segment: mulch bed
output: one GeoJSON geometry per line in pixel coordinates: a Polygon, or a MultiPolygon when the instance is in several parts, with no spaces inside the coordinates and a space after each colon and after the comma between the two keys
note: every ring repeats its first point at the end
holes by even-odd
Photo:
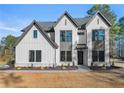
{"type": "Polygon", "coordinates": [[[95,71],[102,70],[111,70],[116,69],[120,69],[121,67],[116,66],[104,67],[102,67],[94,66],[89,68],[92,70],[97,70],[95,71]]]}
{"type": "Polygon", "coordinates": [[[64,67],[58,66],[56,67],[43,67],[45,68],[37,67],[27,67],[13,68],[0,68],[0,70],[77,70],[79,68],[76,66],[66,66],[64,67]]]}

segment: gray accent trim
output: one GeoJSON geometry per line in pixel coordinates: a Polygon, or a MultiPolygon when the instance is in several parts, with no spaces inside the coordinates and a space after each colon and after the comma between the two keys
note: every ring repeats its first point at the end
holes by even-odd
{"type": "Polygon", "coordinates": [[[14,46],[15,48],[18,44],[28,32],[34,24],[38,30],[39,28],[39,30],[44,37],[46,40],[47,38],[47,40],[53,47],[53,48],[57,49],[58,47],[58,45],[50,39],[48,35],[47,35],[45,31],[43,31],[42,27],[34,20],[26,29],[25,31],[20,37],[15,44],[14,46]]]}

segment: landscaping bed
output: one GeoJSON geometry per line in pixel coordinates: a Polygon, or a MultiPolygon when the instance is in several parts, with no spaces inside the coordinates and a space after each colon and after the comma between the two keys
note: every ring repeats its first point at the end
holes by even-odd
{"type": "Polygon", "coordinates": [[[118,69],[122,67],[114,66],[107,67],[99,66],[94,66],[89,68],[92,70],[97,70],[95,71],[102,70],[109,70],[118,69]]]}
{"type": "Polygon", "coordinates": [[[77,70],[79,68],[76,66],[62,66],[64,67],[60,66],[56,66],[58,67],[21,67],[7,68],[0,68],[0,70],[77,70]]]}

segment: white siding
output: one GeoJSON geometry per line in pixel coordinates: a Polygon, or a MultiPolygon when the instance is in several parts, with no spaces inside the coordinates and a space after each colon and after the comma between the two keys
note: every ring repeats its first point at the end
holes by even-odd
{"type": "Polygon", "coordinates": [[[57,50],[56,51],[56,61],[58,65],[64,64],[68,64],[68,63],[72,64],[73,61],[76,65],[77,63],[77,50],[76,52],[75,47],[77,43],[77,29],[72,23],[66,16],[63,16],[63,17],[59,22],[54,29],[55,29],[55,41],[59,46],[57,50]],[[72,30],[72,62],[60,62],[60,31],[63,30],[72,30]],[[67,20],[67,25],[65,25],[65,20],[67,20]]]}
{"type": "Polygon", "coordinates": [[[78,38],[77,41],[78,44],[86,44],[86,34],[87,36],[86,30],[78,30],[78,33],[85,33],[83,34],[85,35],[80,35],[78,34],[77,38],[78,38]]]}
{"type": "Polygon", "coordinates": [[[16,47],[16,62],[15,66],[30,66],[32,64],[35,66],[48,65],[46,66],[53,65],[55,62],[55,50],[50,44],[38,30],[38,38],[33,38],[33,30],[37,30],[37,29],[34,25],[30,30],[20,42],[16,47]],[[29,62],[29,50],[41,50],[42,52],[42,62],[29,62]]]}
{"type": "Polygon", "coordinates": [[[92,61],[92,30],[95,29],[105,29],[105,62],[109,64],[109,28],[105,23],[102,18],[97,15],[96,15],[94,19],[88,24],[86,28],[87,32],[87,39],[88,53],[88,66],[90,66],[92,61]],[[97,24],[97,20],[99,19],[99,24],[97,24]]]}

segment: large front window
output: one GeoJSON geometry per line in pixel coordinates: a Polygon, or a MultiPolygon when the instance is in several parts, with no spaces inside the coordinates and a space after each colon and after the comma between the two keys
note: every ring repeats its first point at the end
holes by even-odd
{"type": "Polygon", "coordinates": [[[41,62],[41,50],[29,50],[29,62],[41,62]]]}
{"type": "Polygon", "coordinates": [[[60,51],[60,60],[63,61],[72,61],[72,51],[60,51]]]}
{"type": "Polygon", "coordinates": [[[105,31],[102,29],[96,29],[98,30],[93,30],[92,37],[92,61],[95,62],[104,62],[105,60],[105,31]]]}
{"type": "Polygon", "coordinates": [[[67,30],[67,31],[64,30],[60,32],[60,38],[61,42],[72,42],[72,31],[67,30]]]}

